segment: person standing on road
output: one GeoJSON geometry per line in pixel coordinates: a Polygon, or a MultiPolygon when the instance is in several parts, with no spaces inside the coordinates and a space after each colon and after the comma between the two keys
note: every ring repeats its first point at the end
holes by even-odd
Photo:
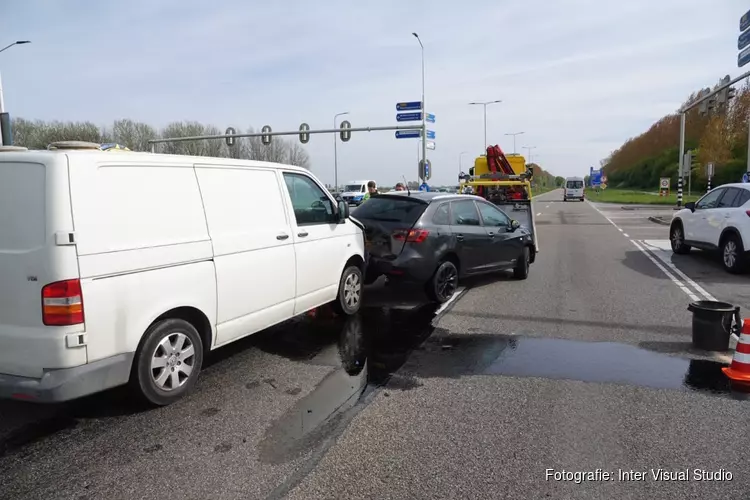
{"type": "Polygon", "coordinates": [[[363,198],[363,203],[367,201],[370,197],[370,196],[374,194],[378,194],[378,193],[375,181],[369,181],[367,185],[368,190],[365,194],[363,198]]]}

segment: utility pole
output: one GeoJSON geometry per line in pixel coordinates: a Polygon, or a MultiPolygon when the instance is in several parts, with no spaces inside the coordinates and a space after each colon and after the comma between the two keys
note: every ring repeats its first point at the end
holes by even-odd
{"type": "Polygon", "coordinates": [[[422,162],[426,164],[427,136],[426,135],[426,116],[427,112],[425,100],[425,75],[424,52],[424,47],[422,42],[417,33],[413,32],[412,34],[418,41],[421,48],[421,71],[422,95],[421,99],[422,103],[422,131],[421,135],[422,139],[422,162]]]}
{"type": "MultiPolygon", "coordinates": [[[[9,114],[5,110],[1,77],[0,79],[0,145],[12,145],[12,134],[9,114]]],[[[14,46],[31,43],[29,40],[18,40],[0,49],[0,53],[14,46]]]]}
{"type": "MultiPolygon", "coordinates": [[[[334,188],[337,193],[339,188],[338,182],[337,171],[337,138],[335,134],[333,135],[334,143],[334,188]]],[[[349,112],[344,112],[338,113],[334,115],[333,124],[334,129],[337,128],[336,119],[341,116],[349,114],[349,112]]]]}
{"type": "Polygon", "coordinates": [[[477,102],[470,102],[469,105],[482,105],[484,113],[483,112],[484,120],[484,148],[485,153],[488,146],[487,137],[487,106],[492,104],[501,103],[503,100],[493,100],[495,101],[477,102]]]}
{"type": "Polygon", "coordinates": [[[516,152],[516,136],[519,135],[526,133],[522,131],[521,132],[507,133],[503,135],[509,136],[513,136],[513,153],[515,156],[516,152]]]}

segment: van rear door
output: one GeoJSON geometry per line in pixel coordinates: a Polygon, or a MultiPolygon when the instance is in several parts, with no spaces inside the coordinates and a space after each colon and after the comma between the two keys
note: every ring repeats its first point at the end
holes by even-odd
{"type": "Polygon", "coordinates": [[[75,245],[69,244],[73,228],[69,195],[67,157],[63,153],[0,152],[0,374],[40,378],[44,369],[64,368],[87,363],[85,347],[67,349],[65,335],[83,330],[83,323],[71,326],[48,326],[44,324],[42,314],[42,290],[45,285],[79,278],[75,245]]]}

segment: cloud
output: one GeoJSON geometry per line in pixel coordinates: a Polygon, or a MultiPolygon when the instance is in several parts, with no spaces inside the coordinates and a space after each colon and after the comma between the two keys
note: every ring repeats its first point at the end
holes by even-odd
{"type": "MultiPolygon", "coordinates": [[[[0,32],[10,40],[29,38],[33,43],[0,54],[6,104],[12,114],[29,118],[94,121],[103,125],[123,116],[161,126],[175,120],[192,119],[220,126],[272,126],[274,130],[295,130],[303,120],[315,128],[331,128],[334,114],[346,110],[354,126],[395,125],[395,102],[421,98],[420,46],[410,33],[417,31],[425,46],[426,99],[428,110],[436,114],[437,149],[430,152],[436,184],[455,183],[462,150],[478,156],[483,145],[482,108],[467,105],[469,101],[503,99],[502,103],[488,108],[488,140],[512,150],[511,131],[524,131],[516,143],[537,146],[538,160],[546,169],[561,175],[581,174],[627,139],[678,107],[691,91],[710,85],[725,74],[736,74],[736,28],[743,6],[718,3],[709,9],[699,0],[604,2],[592,0],[531,0],[520,2],[482,0],[355,3],[341,0],[271,2],[174,0],[121,2],[6,0],[0,4],[0,32]]],[[[396,140],[392,132],[355,133],[350,143],[339,143],[339,179],[376,177],[383,185],[416,175],[417,145],[414,140],[396,140]]],[[[329,183],[333,180],[333,138],[317,135],[305,147],[311,155],[314,171],[329,183]]]]}

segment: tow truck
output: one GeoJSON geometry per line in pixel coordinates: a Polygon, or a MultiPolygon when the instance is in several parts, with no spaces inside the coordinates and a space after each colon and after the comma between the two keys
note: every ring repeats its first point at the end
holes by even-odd
{"type": "Polygon", "coordinates": [[[486,154],[475,158],[474,167],[470,168],[468,174],[461,172],[459,176],[459,193],[464,193],[477,195],[489,201],[505,212],[510,217],[517,220],[532,233],[534,249],[530,257],[530,263],[534,261],[539,248],[532,204],[531,180],[534,172],[526,165],[526,159],[521,155],[515,154],[506,156],[499,145],[487,147],[486,154]]]}

